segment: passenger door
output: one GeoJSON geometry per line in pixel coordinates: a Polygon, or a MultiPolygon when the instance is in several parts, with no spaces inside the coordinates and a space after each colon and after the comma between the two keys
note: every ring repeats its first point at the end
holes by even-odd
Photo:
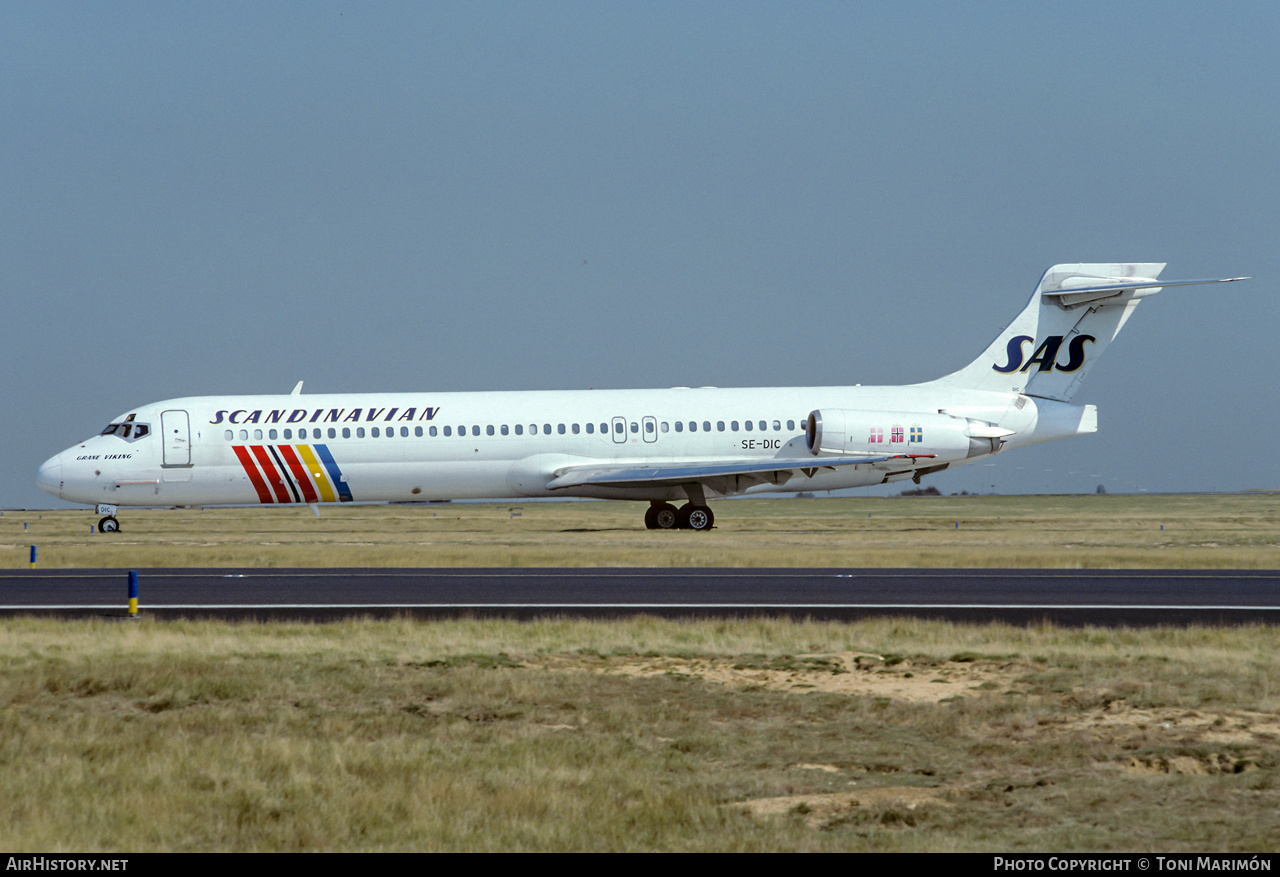
{"type": "Polygon", "coordinates": [[[163,467],[191,467],[189,418],[186,410],[168,410],[161,413],[163,467]]]}

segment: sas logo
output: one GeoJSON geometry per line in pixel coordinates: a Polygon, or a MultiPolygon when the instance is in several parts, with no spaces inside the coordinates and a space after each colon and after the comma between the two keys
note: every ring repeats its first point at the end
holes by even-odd
{"type": "Polygon", "coordinates": [[[1067,359],[1065,363],[1058,362],[1058,355],[1064,341],[1064,336],[1049,336],[1035,350],[1031,357],[1024,361],[1024,348],[1029,343],[1035,343],[1032,336],[1020,335],[1012,338],[1008,343],[1006,353],[1008,360],[1005,365],[992,365],[993,370],[1003,373],[1011,373],[1017,371],[1026,372],[1034,365],[1038,364],[1040,372],[1057,370],[1063,372],[1074,372],[1084,364],[1085,357],[1084,342],[1096,342],[1095,337],[1090,335],[1080,335],[1073,337],[1067,346],[1067,359]]]}

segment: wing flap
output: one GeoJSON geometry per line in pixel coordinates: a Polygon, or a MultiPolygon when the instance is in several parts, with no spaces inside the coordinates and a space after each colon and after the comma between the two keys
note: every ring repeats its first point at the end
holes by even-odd
{"type": "Polygon", "coordinates": [[[675,461],[654,465],[627,464],[574,466],[557,469],[546,488],[552,490],[584,486],[612,486],[616,487],[674,485],[737,476],[780,484],[799,473],[810,476],[819,469],[861,465],[874,465],[890,463],[913,465],[914,459],[931,458],[935,455],[893,455],[792,458],[778,458],[767,460],[675,461]]]}

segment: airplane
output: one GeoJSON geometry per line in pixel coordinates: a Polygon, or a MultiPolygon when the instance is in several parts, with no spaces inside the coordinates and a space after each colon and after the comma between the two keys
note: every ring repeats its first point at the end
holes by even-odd
{"type": "Polygon", "coordinates": [[[1025,308],[970,365],[933,381],[901,386],[870,386],[301,395],[302,381],[288,395],[186,397],[140,406],[113,420],[101,433],[51,457],[38,469],[37,486],[58,498],[96,506],[100,532],[116,532],[119,507],[305,504],[318,516],[320,504],[532,497],[579,497],[648,501],[644,522],[649,529],[712,529],[711,498],[779,492],[828,491],[920,478],[1021,446],[1097,431],[1097,407],[1072,403],[1086,375],[1141,302],[1166,287],[1232,282],[1248,277],[1160,282],[1165,263],[1080,263],[1055,265],[1045,272],[1025,308]]]}

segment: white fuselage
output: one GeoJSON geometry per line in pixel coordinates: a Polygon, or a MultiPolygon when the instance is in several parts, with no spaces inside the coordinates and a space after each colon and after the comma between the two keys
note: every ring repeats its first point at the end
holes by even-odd
{"type": "Polygon", "coordinates": [[[38,484],[49,493],[74,502],[121,506],[170,506],[571,496],[648,500],[681,499],[686,491],[671,483],[547,487],[560,472],[595,465],[723,464],[727,461],[795,461],[796,469],[772,480],[699,477],[709,495],[825,490],[866,486],[970,461],[977,456],[961,428],[979,421],[1010,433],[986,446],[986,452],[1095,430],[1093,408],[1020,395],[926,384],[901,387],[830,387],[182,397],[139,407],[117,421],[134,429],[95,436],[51,458],[39,469],[38,484]],[[856,423],[837,450],[812,452],[806,437],[807,417],[815,410],[848,412],[856,423]],[[896,462],[823,468],[823,461],[876,452],[902,455],[896,462]],[[131,434],[147,424],[143,438],[131,434]]]}

